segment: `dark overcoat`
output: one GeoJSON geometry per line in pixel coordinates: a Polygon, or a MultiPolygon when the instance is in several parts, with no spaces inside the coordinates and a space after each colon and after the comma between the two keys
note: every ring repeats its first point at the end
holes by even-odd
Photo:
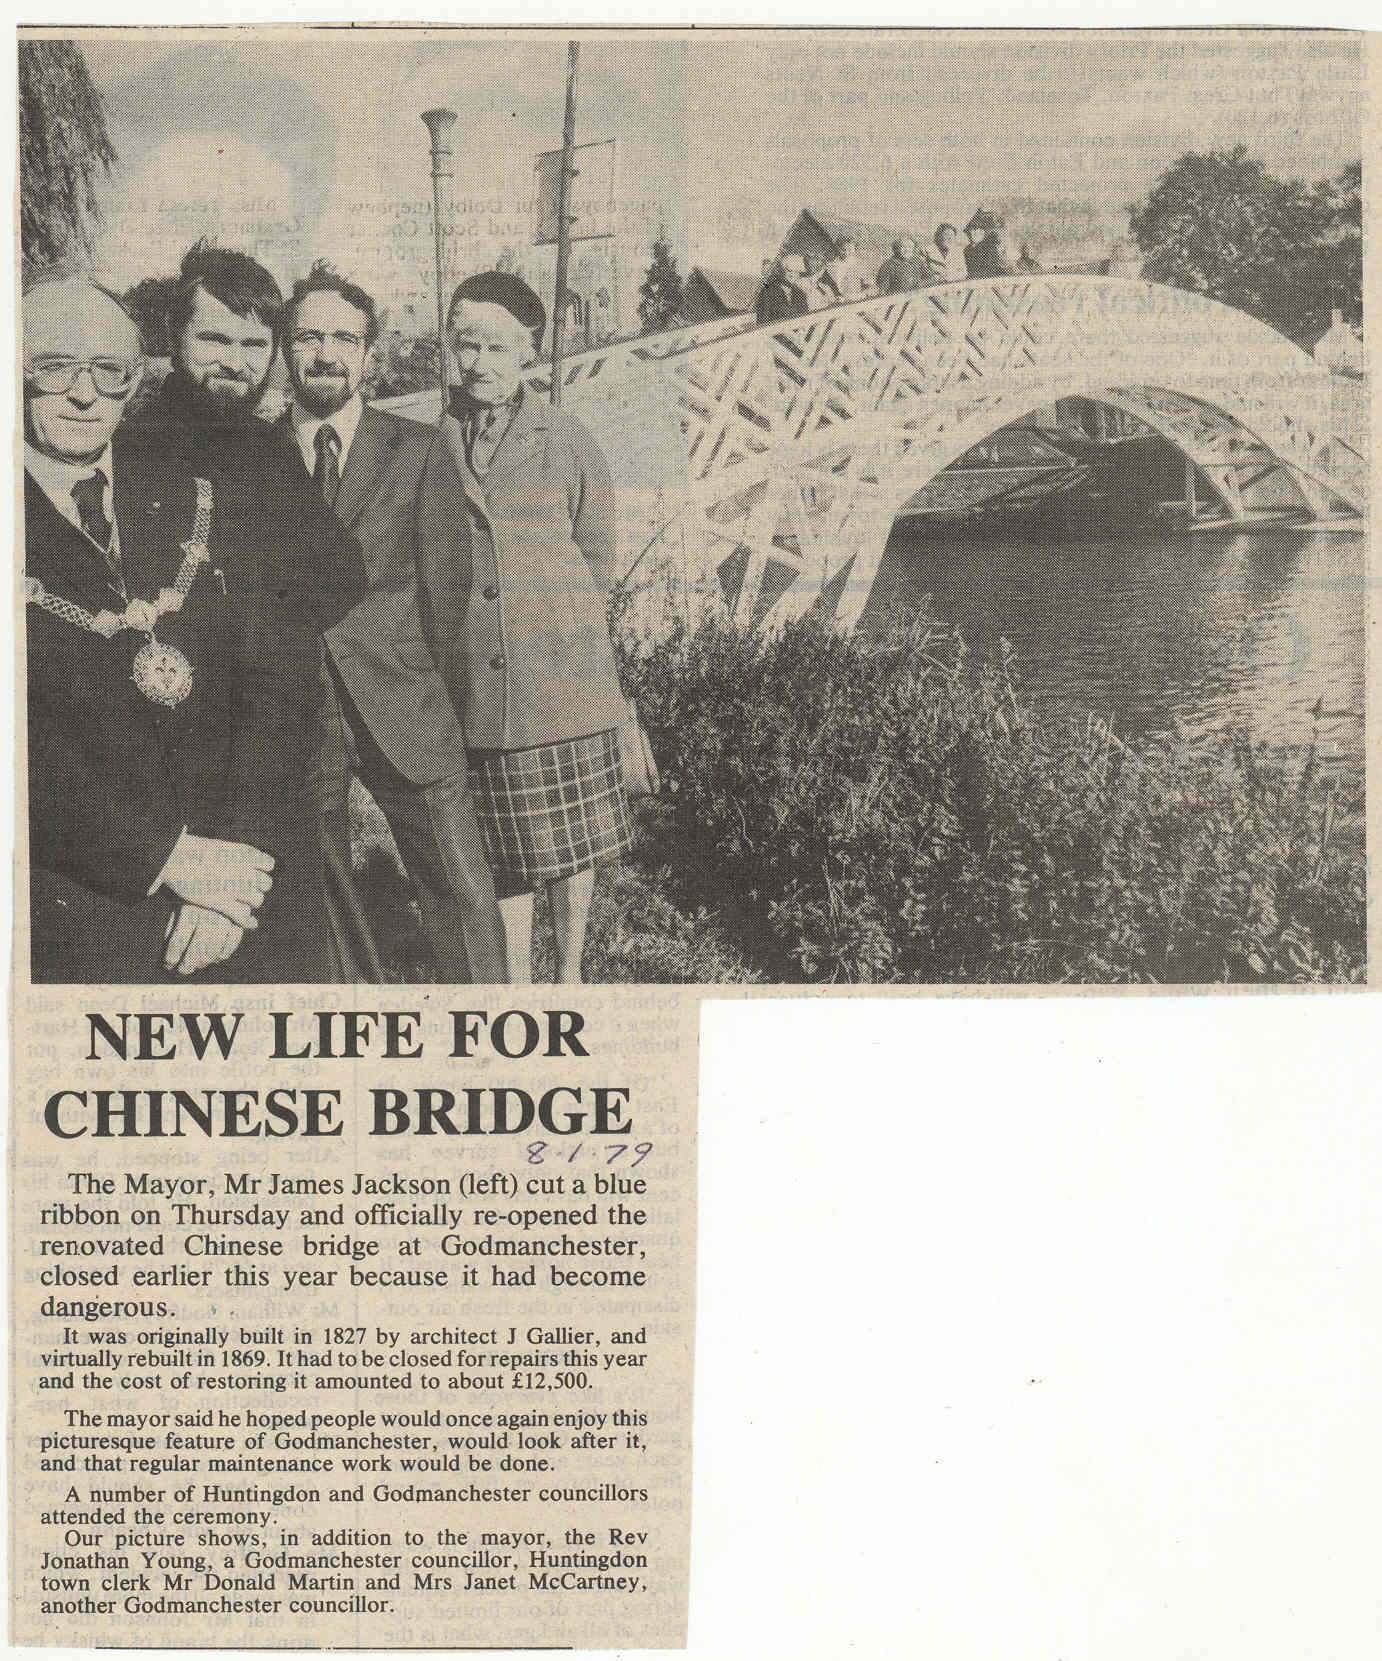
{"type": "Polygon", "coordinates": [[[806,314],[809,310],[807,299],[799,287],[782,277],[774,277],[766,281],[759,290],[755,303],[756,320],[760,326],[787,320],[806,314]]]}
{"type": "MultiPolygon", "coordinates": [[[[147,893],[182,830],[248,843],[276,860],[273,890],[234,956],[198,978],[221,981],[289,982],[322,980],[328,971],[317,832],[308,783],[317,740],[321,633],[362,597],[364,582],[359,554],[309,484],[291,471],[270,428],[256,421],[239,430],[196,427],[166,388],[114,442],[113,487],[124,578],[129,595],[151,599],[175,578],[193,518],[197,477],[213,486],[211,553],[182,609],[159,620],[158,638],[181,649],[194,669],[193,692],[171,710],[147,700],[132,681],[132,662],[145,637],[126,630],[107,641],[32,605],[27,606],[32,956],[34,980],[140,983],[160,980],[163,933],[173,901],[147,893]]],[[[87,609],[121,610],[100,555],[26,479],[26,573],[87,609]]]]}
{"type": "Polygon", "coordinates": [[[893,254],[881,264],[876,274],[875,283],[880,294],[894,294],[914,291],[925,285],[927,277],[926,268],[922,260],[916,257],[908,259],[898,254],[893,254]]]}
{"type": "Polygon", "coordinates": [[[1012,267],[1003,259],[1002,246],[996,236],[991,234],[965,248],[965,256],[968,275],[974,278],[996,277],[1013,275],[1012,267]]]}

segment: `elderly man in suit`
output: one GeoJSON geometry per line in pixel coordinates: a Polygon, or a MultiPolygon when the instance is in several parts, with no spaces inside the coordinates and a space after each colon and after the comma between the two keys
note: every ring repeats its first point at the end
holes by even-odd
{"type": "MultiPolygon", "coordinates": [[[[366,364],[379,327],[375,302],[365,291],[320,262],[296,285],[288,302],[285,352],[294,398],[280,430],[296,461],[364,553],[369,586],[365,600],[329,631],[320,802],[322,839],[340,954],[360,975],[381,978],[368,930],[351,885],[348,825],[350,773],[357,774],[382,809],[413,884],[441,980],[454,983],[506,981],[507,969],[502,922],[468,786],[466,744],[450,695],[435,661],[430,608],[417,587],[418,488],[437,437],[435,429],[365,406],[360,395],[366,364]]],[[[446,546],[433,550],[434,562],[449,570],[469,565],[467,520],[458,514],[453,525],[433,528],[446,546]]]]}
{"type": "Polygon", "coordinates": [[[279,663],[263,661],[239,597],[246,578],[225,535],[227,504],[218,473],[175,447],[142,445],[118,428],[144,370],[137,328],[117,298],[82,276],[38,280],[24,297],[25,519],[32,979],[36,982],[151,984],[167,975],[294,979],[308,967],[310,940],[299,917],[283,939],[274,921],[283,849],[281,808],[261,757],[281,747],[293,710],[270,690],[280,684],[279,663]]]}

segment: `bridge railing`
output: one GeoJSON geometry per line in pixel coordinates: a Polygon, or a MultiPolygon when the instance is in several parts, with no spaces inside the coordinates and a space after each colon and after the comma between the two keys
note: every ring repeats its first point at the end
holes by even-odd
{"type": "MultiPolygon", "coordinates": [[[[738,464],[769,446],[797,443],[832,426],[904,404],[974,396],[980,382],[1043,382],[1078,364],[1114,385],[1121,374],[1145,377],[1150,359],[1158,360],[1182,381],[1232,374],[1319,380],[1325,375],[1306,355],[1248,315],[1183,290],[1130,278],[1054,273],[971,280],[849,302],[762,327],[734,317],[585,350],[562,361],[562,391],[577,414],[588,405],[629,437],[643,406],[676,407],[693,481],[738,464]]],[[[436,419],[440,394],[430,391],[380,401],[381,406],[423,420],[436,419]]],[[[550,366],[536,362],[524,378],[540,396],[550,393],[550,366]]]]}
{"type": "MultiPolygon", "coordinates": [[[[688,351],[746,331],[742,317],[734,317],[604,344],[569,354],[562,359],[562,387],[574,390],[599,378],[608,383],[688,351]]],[[[440,407],[440,392],[437,387],[375,400],[377,407],[417,419],[436,420],[440,407]]],[[[535,363],[525,374],[524,382],[546,397],[551,391],[551,361],[535,363]]]]}

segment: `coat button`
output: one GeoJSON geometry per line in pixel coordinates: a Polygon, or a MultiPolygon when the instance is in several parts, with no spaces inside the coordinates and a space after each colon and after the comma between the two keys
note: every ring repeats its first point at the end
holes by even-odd
{"type": "Polygon", "coordinates": [[[497,585],[490,584],[484,587],[483,591],[483,597],[488,600],[494,600],[498,598],[499,594],[499,589],[497,585]]]}
{"type": "Polygon", "coordinates": [[[501,654],[496,654],[490,660],[490,667],[497,671],[502,671],[505,666],[505,657],[501,654]]]}

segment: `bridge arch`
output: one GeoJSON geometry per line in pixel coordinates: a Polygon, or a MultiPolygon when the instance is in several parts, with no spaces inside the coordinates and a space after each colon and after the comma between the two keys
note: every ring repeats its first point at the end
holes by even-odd
{"type": "Polygon", "coordinates": [[[1317,465],[1305,473],[1245,423],[1256,413],[1224,390],[1197,386],[1193,392],[1162,386],[1092,386],[1078,373],[1018,396],[983,400],[953,422],[936,441],[889,464],[879,461],[856,486],[850,519],[842,525],[834,560],[822,552],[820,598],[810,597],[807,583],[791,598],[786,588],[758,606],[759,618],[775,607],[780,618],[820,604],[838,620],[854,622],[867,604],[896,522],[905,505],[950,464],[1002,429],[1060,401],[1077,398],[1103,403],[1133,415],[1183,455],[1222,503],[1226,518],[1246,520],[1263,485],[1286,480],[1292,505],[1316,517],[1328,513],[1334,494],[1353,505],[1348,486],[1325,482],[1317,465]]]}

